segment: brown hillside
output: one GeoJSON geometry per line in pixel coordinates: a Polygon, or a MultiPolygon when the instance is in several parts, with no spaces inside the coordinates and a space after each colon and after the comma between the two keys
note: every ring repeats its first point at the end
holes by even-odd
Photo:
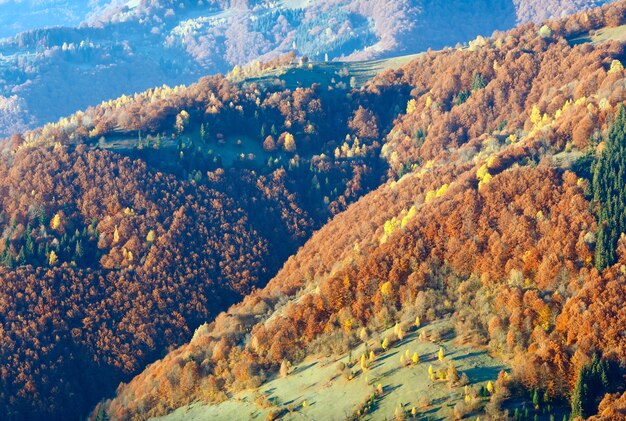
{"type": "MultiPolygon", "coordinates": [[[[625,100],[623,87],[626,76],[620,62],[624,50],[618,42],[572,45],[570,37],[583,31],[622,24],[626,3],[621,2],[542,27],[530,25],[474,42],[469,49],[429,53],[397,71],[388,71],[363,90],[374,94],[391,85],[409,84],[412,98],[387,137],[381,152],[395,175],[406,175],[377,189],[349,207],[316,233],[264,289],[256,292],[195,333],[193,340],[150,366],[129,384],[120,386],[116,397],[102,407],[115,419],[145,418],[165,413],[196,400],[212,402],[225,399],[228,392],[257,386],[278,371],[282,360],[299,361],[307,354],[343,352],[356,342],[361,326],[374,330],[417,316],[430,321],[448,314],[468,341],[488,345],[492,352],[513,362],[513,385],[557,398],[569,397],[581,368],[596,353],[611,361],[624,363],[623,311],[622,262],[600,274],[593,266],[596,221],[586,194],[590,181],[584,157],[594,157],[619,104],[625,100]]],[[[606,397],[601,410],[608,412],[615,398],[606,397]]]]}

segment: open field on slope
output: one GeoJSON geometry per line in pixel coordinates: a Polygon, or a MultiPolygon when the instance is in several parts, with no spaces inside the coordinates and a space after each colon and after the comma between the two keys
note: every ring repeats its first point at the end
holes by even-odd
{"type": "Polygon", "coordinates": [[[344,83],[349,87],[351,82],[357,87],[363,86],[370,80],[387,69],[396,69],[420,56],[421,54],[409,55],[377,60],[349,62],[314,62],[291,66],[285,66],[265,72],[259,76],[246,79],[245,83],[259,83],[263,84],[284,83],[285,88],[290,89],[311,86],[314,82],[326,87],[344,83]]]}
{"type": "Polygon", "coordinates": [[[571,44],[579,44],[591,42],[595,44],[605,42],[611,40],[616,41],[622,43],[626,43],[626,25],[615,27],[609,27],[605,28],[589,33],[581,34],[569,40],[571,44]]]}
{"type": "MultiPolygon", "coordinates": [[[[465,399],[464,386],[458,385],[451,387],[447,381],[430,381],[428,371],[430,364],[436,370],[452,363],[469,378],[469,385],[478,390],[490,380],[495,381],[499,371],[506,368],[503,362],[489,355],[481,349],[460,345],[451,334],[436,343],[418,337],[421,331],[448,330],[449,321],[439,321],[408,333],[401,342],[396,343],[385,352],[378,355],[364,374],[358,361],[366,349],[363,344],[338,358],[309,358],[294,367],[286,378],[276,378],[266,383],[256,390],[239,393],[226,402],[216,405],[195,404],[177,410],[160,420],[221,420],[252,419],[265,420],[270,412],[284,411],[283,420],[343,420],[351,417],[360,405],[366,402],[380,383],[384,393],[377,398],[372,411],[364,419],[392,419],[397,408],[402,407],[405,411],[417,407],[418,418],[446,419],[452,416],[453,407],[465,399]],[[355,377],[350,380],[338,372],[337,366],[340,362],[347,363],[350,356],[356,362],[352,369],[355,377]],[[408,351],[411,357],[417,351],[420,361],[417,365],[402,366],[399,359],[408,351]],[[446,357],[440,362],[437,355],[441,345],[446,357]],[[425,398],[431,402],[428,406],[420,405],[425,398]]],[[[381,339],[391,334],[393,329],[380,334],[381,339]]],[[[370,345],[378,344],[378,339],[369,339],[370,345]]]]}
{"type": "MultiPolygon", "coordinates": [[[[179,154],[178,147],[179,143],[188,147],[192,145],[200,151],[207,160],[218,160],[225,169],[232,166],[237,162],[246,162],[260,167],[271,156],[277,159],[281,158],[282,154],[278,153],[271,154],[265,151],[260,143],[245,135],[229,135],[219,141],[213,138],[209,139],[204,144],[200,140],[199,128],[195,128],[189,132],[175,138],[164,136],[159,142],[158,149],[155,145],[156,143],[153,136],[148,138],[144,136],[141,141],[143,149],[155,153],[159,152],[165,160],[169,159],[174,164],[179,154]]],[[[110,150],[119,153],[126,154],[137,151],[139,140],[137,135],[125,134],[100,141],[94,147],[110,150]]]]}

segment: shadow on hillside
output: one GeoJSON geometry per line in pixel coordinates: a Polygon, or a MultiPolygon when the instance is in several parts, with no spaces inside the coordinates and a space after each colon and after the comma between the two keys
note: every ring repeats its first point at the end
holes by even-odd
{"type": "Polygon", "coordinates": [[[296,368],[296,370],[294,370],[293,374],[298,374],[303,372],[317,365],[319,363],[316,361],[307,365],[296,368]]]}
{"type": "Polygon", "coordinates": [[[391,357],[398,354],[400,352],[397,350],[394,352],[389,352],[383,356],[377,358],[376,360],[377,362],[381,362],[386,360],[391,357]]]}
{"type": "Polygon", "coordinates": [[[501,370],[505,368],[502,364],[497,366],[487,367],[476,367],[467,369],[463,371],[469,378],[471,383],[482,382],[490,380],[495,380],[501,370]]]}

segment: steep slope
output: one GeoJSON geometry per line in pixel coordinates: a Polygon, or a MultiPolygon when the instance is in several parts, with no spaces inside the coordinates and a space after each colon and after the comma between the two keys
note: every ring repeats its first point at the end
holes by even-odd
{"type": "MultiPolygon", "coordinates": [[[[98,102],[165,84],[191,83],[207,73],[224,72],[236,65],[242,65],[254,60],[266,61],[291,51],[321,61],[328,59],[368,59],[415,53],[468,41],[479,35],[489,36],[494,30],[508,30],[518,22],[538,21],[551,16],[557,16],[607,2],[595,0],[537,2],[504,0],[458,1],[434,1],[400,0],[386,1],[334,0],[330,2],[248,0],[233,2],[213,0],[205,2],[169,1],[123,2],[115,1],[100,7],[95,3],[77,3],[76,9],[88,8],[88,19],[80,25],[67,27],[35,28],[0,41],[0,99],[16,96],[25,115],[19,121],[32,127],[52,121],[98,102]]],[[[7,136],[22,130],[8,119],[6,124],[0,126],[0,136],[7,136]]],[[[49,5],[74,15],[74,6],[60,2],[49,5]]],[[[20,20],[24,25],[33,25],[29,14],[20,20]]],[[[18,8],[12,1],[0,6],[18,8]]],[[[69,24],[73,21],[60,19],[57,24],[69,24]]]]}
{"type": "MultiPolygon", "coordinates": [[[[601,273],[593,267],[598,227],[595,211],[609,198],[599,198],[590,206],[592,180],[591,165],[608,145],[602,140],[611,126],[623,131],[624,73],[622,44],[610,40],[594,44],[574,42],[579,33],[623,24],[626,3],[622,2],[540,27],[532,25],[472,43],[471,48],[426,54],[397,71],[386,71],[361,91],[374,92],[387,86],[408,84],[412,90],[404,115],[397,119],[381,150],[393,173],[400,176],[360,199],[315,233],[267,286],[197,330],[191,342],[168,354],[118,390],[116,397],[98,408],[115,419],[146,418],[164,414],[193,402],[223,402],[239,391],[256,388],[273,378],[287,361],[296,362],[325,355],[338,357],[359,344],[362,329],[385,337],[385,329],[397,323],[401,332],[417,317],[426,324],[449,316],[459,341],[483,347],[512,366],[512,373],[499,375],[488,406],[468,393],[468,403],[477,402],[471,411],[501,419],[530,391],[533,411],[570,410],[567,401],[572,395],[574,415],[592,415],[605,392],[623,392],[624,338],[620,331],[624,316],[623,242],[618,246],[618,262],[601,273]]],[[[386,360],[386,347],[402,336],[395,328],[385,344],[364,340],[386,360]]],[[[599,409],[604,413],[620,413],[619,398],[607,395],[599,409]]],[[[277,413],[287,413],[288,404],[276,407],[277,413]]]]}
{"type": "Polygon", "coordinates": [[[379,157],[381,140],[409,96],[405,85],[388,85],[375,92],[353,91],[344,83],[322,88],[319,84],[290,91],[279,85],[239,84],[218,76],[203,79],[190,87],[161,88],[107,102],[4,142],[0,168],[0,228],[3,234],[0,249],[2,335],[7,338],[0,352],[0,411],[8,419],[79,419],[103,397],[172,347],[188,341],[196,327],[258,287],[263,287],[290,255],[329,218],[381,183],[388,167],[379,157]],[[375,115],[368,109],[383,110],[375,115]]]}

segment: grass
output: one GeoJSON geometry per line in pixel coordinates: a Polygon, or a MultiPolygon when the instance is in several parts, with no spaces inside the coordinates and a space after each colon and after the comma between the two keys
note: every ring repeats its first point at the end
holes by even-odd
{"type": "Polygon", "coordinates": [[[299,87],[306,87],[316,83],[324,87],[335,86],[343,82],[348,88],[352,83],[356,87],[362,87],[370,80],[387,69],[396,69],[420,56],[419,54],[376,60],[352,62],[315,62],[283,67],[264,72],[261,76],[246,79],[243,83],[252,83],[269,84],[277,82],[284,83],[285,88],[293,90],[299,87]]]}
{"type": "MultiPolygon", "coordinates": [[[[288,420],[309,419],[342,420],[349,418],[375,393],[378,385],[382,385],[382,394],[378,394],[370,413],[362,419],[392,419],[397,407],[409,412],[413,406],[418,410],[417,417],[430,417],[434,419],[447,419],[452,416],[453,406],[464,400],[464,387],[460,385],[450,387],[446,381],[430,381],[427,368],[431,365],[436,369],[454,363],[460,374],[465,372],[471,385],[478,389],[490,380],[495,381],[499,371],[506,368],[501,361],[488,355],[485,350],[457,344],[455,338],[449,336],[438,343],[418,339],[419,331],[412,331],[404,339],[390,347],[387,352],[379,354],[366,372],[362,373],[358,361],[351,369],[355,376],[350,380],[336,371],[339,362],[348,363],[348,354],[333,358],[311,357],[294,367],[286,378],[276,378],[269,381],[256,390],[242,392],[227,401],[217,405],[196,404],[178,409],[162,420],[197,420],[266,419],[271,409],[275,413],[280,409],[287,411],[282,419],[288,420]],[[417,365],[401,366],[399,357],[408,351],[411,356],[418,351],[420,361],[417,365]],[[259,405],[259,396],[266,396],[275,406],[259,405]],[[443,362],[438,361],[437,354],[441,346],[445,351],[445,358],[443,362]],[[423,405],[424,397],[431,403],[427,406],[423,405]]],[[[362,344],[351,350],[352,357],[357,362],[366,349],[362,344]]],[[[446,320],[421,328],[426,330],[448,325],[446,320]]],[[[381,337],[392,333],[393,329],[381,333],[381,337]]],[[[379,345],[370,340],[370,346],[379,345]]]]}
{"type": "Polygon", "coordinates": [[[615,27],[609,27],[598,30],[591,33],[586,33],[577,35],[569,39],[570,44],[575,45],[587,43],[599,44],[610,40],[614,40],[622,43],[626,43],[626,25],[615,27]]]}
{"type": "MultiPolygon", "coordinates": [[[[219,158],[224,168],[232,167],[237,161],[246,161],[257,166],[263,165],[269,157],[276,158],[282,156],[278,152],[271,154],[265,151],[260,142],[246,135],[230,135],[221,140],[210,138],[205,144],[200,141],[199,127],[195,127],[189,132],[182,133],[179,140],[186,145],[191,145],[192,140],[194,147],[198,148],[209,158],[219,158]]],[[[138,135],[127,135],[121,134],[116,136],[111,136],[102,142],[97,142],[97,147],[124,154],[132,153],[136,150],[138,143],[138,135]]],[[[161,140],[159,149],[162,153],[164,158],[175,159],[178,146],[179,138],[173,138],[165,136],[161,140]]],[[[145,145],[146,136],[142,134],[142,140],[145,145]]],[[[150,148],[154,148],[154,140],[152,140],[150,148]]]]}

